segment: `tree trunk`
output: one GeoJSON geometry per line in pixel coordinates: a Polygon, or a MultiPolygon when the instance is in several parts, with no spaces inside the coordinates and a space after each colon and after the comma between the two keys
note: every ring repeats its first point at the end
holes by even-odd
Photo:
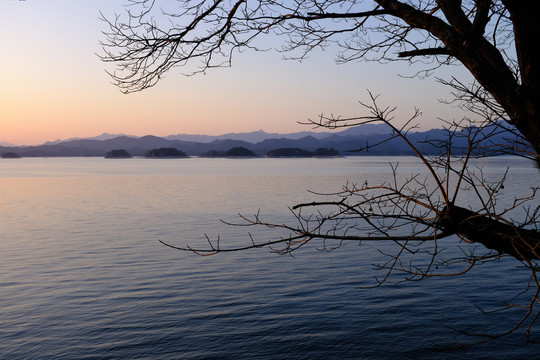
{"type": "Polygon", "coordinates": [[[540,53],[537,48],[540,37],[540,28],[538,25],[538,12],[539,8],[537,2],[529,2],[518,0],[504,0],[503,2],[510,14],[514,29],[516,54],[520,71],[521,80],[521,84],[518,95],[522,102],[520,115],[515,119],[516,126],[524,136],[528,139],[538,155],[540,150],[540,53]]]}
{"type": "Polygon", "coordinates": [[[535,230],[523,229],[497,220],[490,217],[484,216],[467,209],[453,205],[444,209],[439,220],[438,224],[445,232],[462,235],[472,242],[480,243],[489,249],[493,249],[502,254],[508,254],[521,261],[526,260],[536,260],[540,259],[540,232],[535,230]]]}

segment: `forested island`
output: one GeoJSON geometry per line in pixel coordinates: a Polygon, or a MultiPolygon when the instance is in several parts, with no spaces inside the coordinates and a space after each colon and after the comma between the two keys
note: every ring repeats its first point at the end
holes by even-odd
{"type": "MultiPolygon", "coordinates": [[[[264,156],[271,158],[288,158],[286,157],[295,158],[322,157],[334,157],[339,156],[339,152],[332,148],[318,148],[314,151],[298,148],[278,148],[267,152],[264,156]]],[[[258,155],[251,150],[240,146],[238,147],[234,147],[226,151],[210,150],[200,156],[203,157],[212,158],[229,157],[263,157],[263,155],[258,155]]]]}
{"type": "MultiPolygon", "coordinates": [[[[299,148],[280,148],[267,152],[264,156],[258,155],[250,149],[241,146],[237,146],[224,151],[220,151],[212,149],[207,152],[200,155],[200,157],[207,158],[249,158],[258,157],[281,158],[298,158],[321,157],[335,157],[339,156],[339,152],[332,148],[319,148],[314,151],[311,151],[299,148]]],[[[145,153],[143,157],[148,158],[185,158],[190,157],[184,152],[175,148],[156,148],[145,153]]],[[[128,159],[133,157],[126,149],[115,149],[108,152],[105,156],[106,159],[128,159]]]]}
{"type": "Polygon", "coordinates": [[[106,159],[121,159],[132,158],[132,156],[124,149],[116,149],[108,152],[105,156],[106,159]]]}
{"type": "Polygon", "coordinates": [[[156,148],[144,154],[145,159],[146,158],[188,158],[188,155],[186,153],[175,148],[169,147],[171,148],[156,148]]]}
{"type": "Polygon", "coordinates": [[[241,146],[233,147],[226,151],[220,151],[212,149],[205,153],[201,154],[201,157],[215,158],[224,157],[257,157],[258,155],[251,150],[250,150],[245,147],[241,146]]]}
{"type": "Polygon", "coordinates": [[[1,158],[4,159],[16,159],[21,157],[21,156],[14,152],[6,152],[2,154],[1,158]]]}

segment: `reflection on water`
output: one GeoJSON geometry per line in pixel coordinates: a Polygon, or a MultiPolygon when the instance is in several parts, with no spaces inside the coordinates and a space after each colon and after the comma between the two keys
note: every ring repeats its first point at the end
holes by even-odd
{"type": "MultiPolygon", "coordinates": [[[[237,244],[248,240],[247,229],[224,226],[218,219],[235,220],[237,212],[253,213],[259,210],[271,219],[287,219],[287,206],[317,197],[305,191],[335,192],[346,182],[380,181],[390,176],[389,161],[398,161],[404,174],[424,170],[414,158],[351,157],[335,159],[248,159],[108,160],[92,158],[30,159],[0,161],[0,359],[64,358],[303,359],[414,358],[516,358],[538,353],[537,345],[524,344],[521,334],[483,346],[448,351],[436,345],[452,343],[455,334],[444,325],[470,330],[498,330],[513,325],[516,313],[481,315],[474,305],[495,306],[513,297],[527,282],[529,275],[510,260],[487,265],[464,277],[427,281],[364,290],[357,287],[373,284],[372,264],[380,255],[372,245],[350,245],[330,253],[306,247],[293,257],[274,255],[262,249],[207,258],[172,250],[159,244],[158,239],[180,245],[205,241],[204,234],[237,244]]],[[[484,164],[488,173],[500,174],[511,164],[507,198],[538,179],[537,170],[524,160],[499,160],[484,164]]]]}

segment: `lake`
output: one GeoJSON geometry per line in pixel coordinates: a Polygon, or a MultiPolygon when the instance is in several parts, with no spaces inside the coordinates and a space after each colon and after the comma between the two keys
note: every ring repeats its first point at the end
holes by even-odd
{"type": "MultiPolygon", "coordinates": [[[[205,235],[226,245],[249,244],[249,232],[261,240],[270,240],[273,233],[250,228],[226,226],[219,220],[238,221],[238,213],[250,215],[260,210],[262,216],[276,222],[290,219],[289,206],[321,198],[308,191],[338,192],[346,182],[382,181],[391,175],[390,162],[400,162],[399,171],[405,174],[425,171],[414,157],[346,157],[298,159],[172,159],[28,158],[0,161],[0,359],[431,359],[519,359],[540,353],[540,345],[525,343],[522,331],[489,343],[466,348],[448,349],[455,341],[464,339],[449,327],[475,332],[495,332],[511,328],[519,318],[519,311],[483,314],[475,306],[495,307],[511,299],[528,285],[529,273],[510,259],[484,265],[463,276],[432,279],[366,289],[381,274],[372,268],[380,254],[375,246],[348,244],[332,252],[319,251],[316,244],[301,249],[292,256],[280,256],[262,249],[203,257],[165,247],[158,239],[177,246],[206,244],[205,235]]],[[[486,176],[499,176],[510,166],[502,202],[511,200],[529,186],[540,186],[539,171],[529,161],[517,158],[500,158],[480,161],[486,176]]],[[[540,340],[540,325],[536,325],[534,339],[540,340]]]]}

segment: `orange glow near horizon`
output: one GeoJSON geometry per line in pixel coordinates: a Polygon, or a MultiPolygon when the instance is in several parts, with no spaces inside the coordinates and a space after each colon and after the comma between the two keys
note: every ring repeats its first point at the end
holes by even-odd
{"type": "Polygon", "coordinates": [[[196,134],[219,135],[227,133],[263,130],[270,133],[286,133],[313,130],[297,123],[322,114],[348,117],[360,115],[363,110],[357,101],[367,99],[367,90],[380,95],[385,106],[397,106],[407,117],[417,105],[424,113],[424,129],[438,126],[437,117],[451,118],[436,101],[447,94],[434,82],[400,78],[396,74],[408,69],[406,64],[396,67],[392,64],[360,63],[335,65],[330,51],[317,53],[303,63],[282,60],[277,52],[246,52],[236,56],[232,68],[210,70],[207,75],[184,77],[181,69],[174,69],[155,87],[139,93],[124,95],[112,85],[105,70],[113,70],[112,65],[102,63],[97,56],[103,23],[99,19],[99,10],[108,16],[125,11],[120,5],[104,0],[90,2],[55,0],[46,4],[39,2],[0,2],[0,35],[4,49],[8,49],[0,59],[0,66],[4,72],[0,89],[0,141],[20,145],[35,145],[59,139],[92,137],[105,133],[141,136],[148,135],[196,134]]]}

